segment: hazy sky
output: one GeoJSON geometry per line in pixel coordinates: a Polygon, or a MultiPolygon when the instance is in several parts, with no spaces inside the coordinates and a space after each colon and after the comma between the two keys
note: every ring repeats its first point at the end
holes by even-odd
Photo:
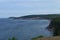
{"type": "Polygon", "coordinates": [[[3,17],[16,16],[20,16],[32,14],[49,14],[56,13],[60,13],[60,0],[0,0],[0,18],[3,17]]]}

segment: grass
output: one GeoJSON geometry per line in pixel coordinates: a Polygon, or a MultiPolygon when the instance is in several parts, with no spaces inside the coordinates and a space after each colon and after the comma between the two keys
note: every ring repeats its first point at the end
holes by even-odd
{"type": "Polygon", "coordinates": [[[60,40],[60,36],[57,36],[53,37],[49,37],[45,38],[44,36],[44,38],[40,38],[32,39],[33,40],[60,40]]]}
{"type": "Polygon", "coordinates": [[[33,38],[32,39],[32,40],[36,40],[38,38],[43,38],[45,36],[41,35],[40,36],[33,38]]]}

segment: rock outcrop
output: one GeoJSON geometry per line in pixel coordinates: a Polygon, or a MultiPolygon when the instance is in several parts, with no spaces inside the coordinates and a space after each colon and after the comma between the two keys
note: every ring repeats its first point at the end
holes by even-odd
{"type": "Polygon", "coordinates": [[[48,28],[49,30],[53,31],[53,36],[60,36],[60,17],[57,17],[53,19],[50,24],[48,28]]]}

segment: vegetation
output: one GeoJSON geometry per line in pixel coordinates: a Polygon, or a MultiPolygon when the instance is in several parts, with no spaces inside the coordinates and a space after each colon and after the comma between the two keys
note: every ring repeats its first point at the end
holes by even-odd
{"type": "Polygon", "coordinates": [[[57,18],[53,18],[48,28],[49,30],[50,28],[53,32],[53,36],[60,36],[60,17],[55,17],[57,18]]]}
{"type": "Polygon", "coordinates": [[[56,17],[60,17],[60,14],[50,14],[48,15],[30,15],[18,17],[10,17],[10,19],[29,19],[30,17],[30,19],[38,17],[40,18],[47,19],[51,19],[56,17]]]}
{"type": "Polygon", "coordinates": [[[39,17],[48,18],[59,17],[60,17],[60,14],[51,14],[47,15],[30,15],[20,17],[22,18],[32,18],[39,17]]]}
{"type": "Polygon", "coordinates": [[[45,36],[40,35],[40,36],[33,38],[32,39],[32,40],[36,40],[38,38],[43,38],[45,36]]]}
{"type": "Polygon", "coordinates": [[[33,40],[60,40],[60,36],[55,36],[53,37],[46,37],[42,38],[32,39],[33,40]]]}
{"type": "Polygon", "coordinates": [[[55,26],[54,27],[53,35],[54,34],[53,36],[60,36],[60,17],[56,17],[58,18],[54,18],[52,22],[53,26],[51,27],[55,26]]]}
{"type": "Polygon", "coordinates": [[[14,37],[10,38],[7,40],[18,40],[14,37]]]}

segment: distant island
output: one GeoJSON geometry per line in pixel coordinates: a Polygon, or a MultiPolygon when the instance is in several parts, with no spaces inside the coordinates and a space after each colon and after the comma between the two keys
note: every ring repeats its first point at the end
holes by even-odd
{"type": "Polygon", "coordinates": [[[49,14],[47,15],[29,15],[18,17],[9,17],[9,19],[20,19],[25,20],[23,19],[27,20],[31,20],[29,19],[33,20],[44,19],[52,19],[56,17],[60,17],[60,14],[49,14]]]}

